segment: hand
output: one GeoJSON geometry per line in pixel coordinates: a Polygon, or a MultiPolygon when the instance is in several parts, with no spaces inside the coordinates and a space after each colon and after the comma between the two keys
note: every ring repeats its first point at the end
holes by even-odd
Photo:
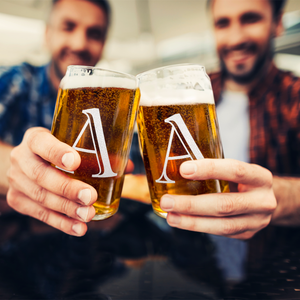
{"type": "Polygon", "coordinates": [[[203,159],[183,163],[180,168],[180,172],[183,177],[192,180],[220,179],[238,183],[237,192],[225,193],[204,194],[194,196],[164,195],[161,199],[160,205],[163,210],[168,212],[167,221],[169,225],[183,229],[202,232],[234,238],[245,239],[251,238],[254,234],[269,224],[271,219],[272,214],[275,209],[277,204],[272,187],[272,174],[266,169],[254,164],[250,164],[230,159],[203,159]]]}
{"type": "Polygon", "coordinates": [[[90,221],[95,216],[95,210],[92,204],[97,200],[97,191],[91,186],[78,180],[72,179],[62,172],[50,165],[50,163],[66,170],[73,171],[79,167],[81,161],[80,156],[74,149],[66,144],[59,141],[51,134],[49,130],[42,128],[30,128],[25,134],[22,143],[11,151],[11,165],[8,173],[8,177],[10,185],[7,195],[7,202],[12,208],[21,213],[31,216],[44,222],[70,235],[81,236],[85,234],[87,230],[86,222],[90,221]]]}

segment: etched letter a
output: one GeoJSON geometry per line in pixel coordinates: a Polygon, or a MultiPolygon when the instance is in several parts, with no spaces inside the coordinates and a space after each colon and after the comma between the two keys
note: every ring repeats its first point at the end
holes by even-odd
{"type": "Polygon", "coordinates": [[[170,160],[175,160],[187,158],[190,158],[191,160],[204,158],[202,154],[190,133],[180,114],[176,114],[166,119],[165,118],[165,122],[170,124],[172,127],[165,160],[162,174],[156,182],[161,183],[176,183],[168,177],[166,173],[167,165],[170,160]],[[187,153],[186,155],[174,156],[169,157],[173,138],[175,132],[176,134],[187,153]]]}
{"type": "MultiPolygon", "coordinates": [[[[82,152],[95,154],[99,168],[99,172],[97,174],[93,174],[92,177],[101,178],[113,177],[118,174],[113,172],[111,166],[105,141],[105,139],[101,121],[100,112],[98,108],[94,108],[90,109],[86,109],[81,112],[86,115],[88,119],[87,120],[74,143],[72,147],[78,151],[82,152]],[[93,144],[93,150],[76,147],[81,138],[87,128],[88,125],[89,127],[93,144]]],[[[66,171],[70,173],[74,173],[75,172],[66,171]]]]}

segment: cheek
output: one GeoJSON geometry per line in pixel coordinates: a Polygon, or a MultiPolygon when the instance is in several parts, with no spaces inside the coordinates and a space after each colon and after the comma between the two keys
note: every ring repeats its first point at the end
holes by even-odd
{"type": "Polygon", "coordinates": [[[215,40],[217,52],[220,52],[221,49],[227,46],[228,40],[230,36],[228,36],[229,32],[228,34],[224,29],[222,32],[216,32],[215,35],[215,40]]]}
{"type": "Polygon", "coordinates": [[[51,39],[50,40],[49,50],[50,50],[53,56],[58,55],[60,51],[64,48],[65,48],[66,44],[66,40],[61,34],[57,34],[51,39]]]}
{"type": "Polygon", "coordinates": [[[247,33],[249,40],[255,43],[260,47],[258,48],[263,48],[267,45],[268,45],[270,39],[273,35],[271,31],[271,28],[267,26],[252,26],[250,31],[249,29],[247,33]]]}
{"type": "Polygon", "coordinates": [[[102,54],[103,49],[104,45],[104,43],[90,43],[90,50],[89,48],[91,55],[92,53],[93,58],[98,60],[102,54]]]}

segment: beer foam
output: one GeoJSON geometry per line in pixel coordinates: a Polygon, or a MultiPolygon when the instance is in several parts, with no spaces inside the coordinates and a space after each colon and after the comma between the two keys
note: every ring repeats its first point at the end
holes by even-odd
{"type": "Polygon", "coordinates": [[[182,89],[145,89],[141,88],[141,93],[140,106],[149,106],[172,105],[179,105],[202,104],[214,104],[214,100],[213,91],[208,89],[208,90],[182,89]]]}
{"type": "Polygon", "coordinates": [[[127,78],[116,77],[94,76],[66,76],[61,80],[60,87],[63,89],[67,89],[90,88],[98,88],[96,87],[105,88],[117,88],[136,89],[137,87],[137,82],[131,79],[127,78]]]}

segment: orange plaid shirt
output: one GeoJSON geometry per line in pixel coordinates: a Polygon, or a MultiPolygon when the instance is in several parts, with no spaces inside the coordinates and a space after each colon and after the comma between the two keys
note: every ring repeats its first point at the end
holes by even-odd
{"type": "MultiPolygon", "coordinates": [[[[268,75],[253,88],[249,94],[250,132],[250,162],[260,165],[270,170],[274,175],[291,176],[300,176],[300,79],[289,72],[279,70],[273,65],[268,75]]],[[[215,98],[216,106],[219,102],[221,97],[223,83],[223,79],[221,73],[215,73],[210,75],[215,98]]]]}

